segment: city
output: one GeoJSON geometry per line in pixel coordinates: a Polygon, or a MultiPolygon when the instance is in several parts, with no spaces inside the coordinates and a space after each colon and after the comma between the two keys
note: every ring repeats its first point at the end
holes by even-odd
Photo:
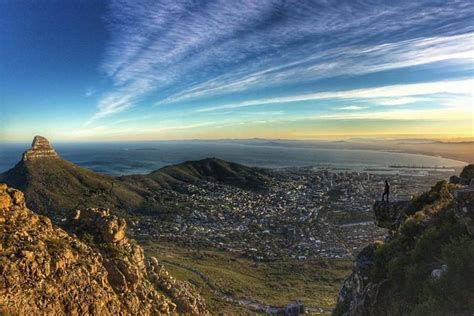
{"type": "Polygon", "coordinates": [[[143,216],[130,222],[130,231],[138,240],[164,241],[190,248],[199,249],[214,248],[238,255],[242,255],[258,261],[269,261],[284,258],[303,260],[314,258],[351,258],[362,248],[373,240],[382,239],[386,231],[374,225],[372,206],[375,201],[381,198],[384,179],[388,180],[391,186],[391,200],[408,200],[414,195],[427,190],[436,180],[447,178],[453,170],[441,169],[424,170],[420,169],[407,170],[401,169],[386,171],[352,172],[307,167],[303,168],[275,169],[266,171],[270,174],[267,192],[245,190],[216,182],[202,181],[197,184],[185,184],[179,190],[167,191],[159,197],[161,203],[171,203],[176,212],[165,216],[143,216]]]}

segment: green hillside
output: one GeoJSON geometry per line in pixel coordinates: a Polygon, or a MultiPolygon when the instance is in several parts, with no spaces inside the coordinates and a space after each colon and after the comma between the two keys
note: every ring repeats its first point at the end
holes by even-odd
{"type": "Polygon", "coordinates": [[[265,183],[267,179],[265,172],[261,169],[253,168],[215,158],[208,158],[203,160],[193,161],[188,161],[178,165],[167,166],[151,173],[147,175],[136,175],[120,177],[119,179],[124,182],[153,190],[154,189],[165,188],[172,189],[184,184],[195,184],[202,180],[234,186],[244,189],[253,190],[264,190],[266,187],[265,183]]]}
{"type": "Polygon", "coordinates": [[[27,197],[29,207],[41,213],[45,210],[51,210],[49,215],[55,218],[67,215],[70,210],[87,207],[112,207],[125,211],[130,211],[138,207],[144,202],[144,198],[136,191],[125,184],[112,177],[97,173],[61,159],[38,159],[27,161],[21,161],[15,167],[0,175],[0,181],[23,191],[27,197]]]}

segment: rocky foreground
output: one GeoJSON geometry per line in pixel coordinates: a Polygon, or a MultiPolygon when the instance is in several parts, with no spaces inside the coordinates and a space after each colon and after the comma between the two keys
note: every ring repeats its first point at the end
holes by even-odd
{"type": "Polygon", "coordinates": [[[340,293],[334,315],[472,315],[474,311],[474,224],[474,173],[466,178],[466,169],[474,170],[474,165],[469,165],[460,176],[464,179],[455,183],[439,182],[429,191],[410,201],[378,202],[374,203],[375,221],[378,226],[389,230],[389,234],[384,241],[378,241],[364,248],[358,255],[354,263],[353,272],[345,281],[340,293]],[[458,183],[470,183],[470,185],[462,185],[458,183]]]}
{"type": "Polygon", "coordinates": [[[35,214],[26,207],[23,193],[0,183],[0,314],[23,315],[45,314],[50,315],[154,315],[166,313],[207,314],[207,308],[203,299],[191,284],[175,280],[155,259],[145,257],[142,248],[126,236],[126,222],[121,218],[111,215],[107,209],[88,209],[75,212],[65,226],[69,233],[52,224],[49,218],[35,214]]]}

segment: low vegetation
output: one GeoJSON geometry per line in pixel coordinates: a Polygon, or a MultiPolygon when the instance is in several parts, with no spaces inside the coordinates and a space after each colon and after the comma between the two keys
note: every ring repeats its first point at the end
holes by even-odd
{"type": "Polygon", "coordinates": [[[474,241],[467,231],[465,227],[456,220],[452,205],[453,201],[449,191],[452,187],[443,181],[434,186],[432,190],[415,199],[412,205],[416,215],[410,217],[402,224],[397,235],[389,241],[377,247],[374,265],[371,278],[374,283],[385,282],[379,293],[375,307],[375,313],[398,315],[462,315],[474,311],[474,241]],[[446,271],[438,278],[432,276],[432,271],[444,267],[446,271]]]}
{"type": "Polygon", "coordinates": [[[224,301],[212,288],[219,289],[226,294],[235,297],[244,297],[262,303],[280,306],[286,304],[296,302],[303,302],[307,308],[321,308],[329,313],[335,305],[339,287],[343,280],[350,272],[352,264],[349,260],[310,260],[306,261],[284,260],[276,262],[259,263],[249,259],[216,250],[205,250],[199,251],[180,248],[170,244],[147,242],[144,246],[145,251],[150,255],[156,256],[159,260],[176,278],[189,281],[199,287],[214,312],[245,313],[250,311],[224,301]],[[210,280],[205,280],[202,275],[210,280]]]}

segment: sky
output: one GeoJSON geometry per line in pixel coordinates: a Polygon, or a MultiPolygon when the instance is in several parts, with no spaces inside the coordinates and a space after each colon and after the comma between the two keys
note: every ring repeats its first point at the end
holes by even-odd
{"type": "Polygon", "coordinates": [[[0,4],[0,142],[26,141],[39,134],[54,140],[137,140],[242,138],[339,139],[355,137],[474,137],[474,1],[417,1],[241,0],[190,1],[172,0],[51,1],[2,0],[0,4]]]}

